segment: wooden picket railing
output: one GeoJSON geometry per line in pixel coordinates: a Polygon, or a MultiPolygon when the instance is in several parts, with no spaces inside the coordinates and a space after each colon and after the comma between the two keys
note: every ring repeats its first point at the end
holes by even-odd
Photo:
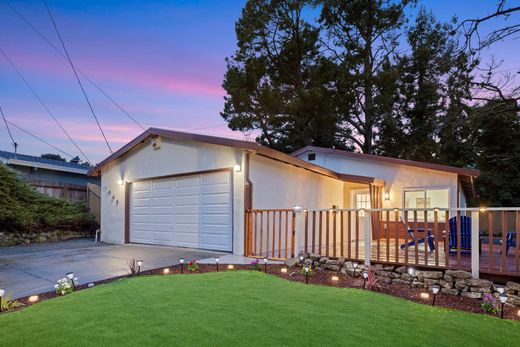
{"type": "Polygon", "coordinates": [[[460,209],[319,209],[315,210],[293,209],[252,210],[247,212],[246,254],[250,256],[267,257],[273,259],[285,259],[293,257],[300,252],[313,253],[333,258],[342,257],[351,260],[397,265],[410,265],[419,267],[461,269],[469,271],[505,275],[520,275],[520,208],[491,208],[484,210],[470,208],[460,209]]]}

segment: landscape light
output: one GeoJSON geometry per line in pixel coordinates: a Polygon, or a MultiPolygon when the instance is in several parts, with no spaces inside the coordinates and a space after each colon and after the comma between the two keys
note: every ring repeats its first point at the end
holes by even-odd
{"type": "Polygon", "coordinates": [[[440,286],[438,285],[432,285],[431,289],[433,294],[432,306],[435,306],[436,296],[439,292],[440,290],[440,286]]]}
{"type": "Polygon", "coordinates": [[[504,294],[505,290],[505,286],[501,285],[496,285],[496,291],[500,294],[504,294]]]}
{"type": "Polygon", "coordinates": [[[287,268],[283,268],[279,271],[281,271],[281,273],[287,273],[287,268]]]}
{"type": "Polygon", "coordinates": [[[429,299],[429,294],[424,292],[423,292],[419,294],[421,295],[420,296],[421,298],[427,300],[425,299],[429,299]]]}
{"type": "Polygon", "coordinates": [[[3,308],[2,303],[2,299],[5,293],[5,289],[0,289],[0,311],[1,313],[3,309],[2,306],[3,308]]]}
{"type": "Polygon", "coordinates": [[[364,280],[363,283],[363,290],[365,290],[366,282],[369,276],[369,273],[367,271],[363,271],[362,274],[364,280]]]}
{"type": "Polygon", "coordinates": [[[143,261],[142,260],[138,260],[137,263],[138,268],[138,272],[137,274],[139,277],[141,269],[141,268],[143,264],[143,261]]]}
{"type": "Polygon", "coordinates": [[[303,254],[300,254],[299,257],[300,264],[303,263],[304,258],[303,254]]]}
{"type": "Polygon", "coordinates": [[[179,258],[179,260],[181,267],[181,274],[183,274],[183,264],[185,260],[184,258],[179,258]]]}
{"type": "Polygon", "coordinates": [[[303,268],[305,275],[305,281],[307,285],[308,283],[308,279],[310,267],[307,265],[306,264],[303,268]]]}
{"type": "Polygon", "coordinates": [[[499,300],[501,304],[501,319],[505,318],[504,317],[504,304],[506,303],[507,299],[507,295],[505,294],[500,294],[499,296],[499,300]]]}
{"type": "Polygon", "coordinates": [[[170,269],[169,268],[165,268],[163,271],[164,274],[168,274],[170,271],[170,269]]]}
{"type": "Polygon", "coordinates": [[[74,281],[74,273],[72,272],[70,272],[66,274],[66,277],[71,281],[74,292],[76,289],[74,281]]]}
{"type": "Polygon", "coordinates": [[[339,281],[339,277],[337,276],[332,276],[331,279],[332,282],[338,282],[339,281]]]}
{"type": "Polygon", "coordinates": [[[356,269],[357,269],[359,265],[358,262],[355,262],[351,265],[353,265],[354,271],[354,278],[356,274],[356,269]]]}
{"type": "Polygon", "coordinates": [[[409,276],[409,286],[412,287],[413,279],[415,273],[415,269],[413,267],[409,267],[407,271],[409,276]]]}
{"type": "Polygon", "coordinates": [[[216,271],[219,272],[219,265],[220,259],[219,257],[215,257],[214,259],[216,264],[216,271]]]}
{"type": "Polygon", "coordinates": [[[39,296],[37,295],[33,295],[29,297],[28,300],[28,301],[33,303],[38,301],[39,300],[39,296]]]}
{"type": "Polygon", "coordinates": [[[264,266],[264,272],[267,273],[267,266],[268,260],[265,256],[265,258],[263,258],[264,266]]]}
{"type": "Polygon", "coordinates": [[[229,264],[227,267],[228,270],[230,270],[234,269],[234,265],[233,264],[229,264]]]}

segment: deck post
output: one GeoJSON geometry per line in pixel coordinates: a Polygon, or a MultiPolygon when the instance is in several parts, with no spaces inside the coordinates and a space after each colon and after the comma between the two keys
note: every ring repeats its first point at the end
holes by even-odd
{"type": "Polygon", "coordinates": [[[479,215],[480,215],[479,211],[472,211],[471,214],[471,269],[472,277],[478,279],[479,277],[480,254],[479,249],[479,215]]]}
{"type": "Polygon", "coordinates": [[[291,251],[295,253],[290,256],[293,257],[298,256],[302,251],[301,246],[302,242],[301,237],[301,220],[303,208],[299,206],[294,206],[293,209],[295,217],[294,230],[292,231],[293,233],[292,238],[294,247],[291,251]]]}
{"type": "Polygon", "coordinates": [[[365,211],[364,224],[364,263],[366,266],[370,266],[371,253],[372,229],[371,221],[372,217],[372,212],[370,211],[365,211]]]}

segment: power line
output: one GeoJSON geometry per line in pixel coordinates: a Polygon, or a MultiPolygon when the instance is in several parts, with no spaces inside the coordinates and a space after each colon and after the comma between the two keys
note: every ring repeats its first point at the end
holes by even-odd
{"type": "Polygon", "coordinates": [[[94,118],[103,137],[110,152],[110,153],[114,153],[113,152],[96,115],[88,97],[79,77],[77,73],[73,63],[64,43],[53,16],[49,8],[46,0],[43,0],[46,8],[55,30],[58,37],[61,43],[63,49],[66,55],[70,65],[73,71],[77,81],[86,101],[94,118]]]}
{"type": "Polygon", "coordinates": [[[13,147],[14,147],[16,153],[18,145],[14,139],[10,130],[7,119],[6,118],[2,108],[1,109],[1,105],[0,108],[0,112],[4,121],[7,131],[11,139],[13,147]]]}
{"type": "MultiPolygon", "coordinates": [[[[76,70],[86,79],[101,93],[121,111],[131,120],[143,130],[145,130],[145,128],[117,102],[105,91],[98,85],[76,66],[76,70]]],[[[23,21],[35,32],[52,48],[63,58],[68,59],[47,37],[37,28],[24,16],[18,11],[6,0],[3,2],[23,21]]]]}
{"type": "Polygon", "coordinates": [[[4,50],[0,48],[0,51],[5,58],[18,75],[29,89],[49,115],[55,122],[62,131],[68,138],[71,142],[84,157],[88,163],[91,163],[89,159],[86,155],[68,133],[54,115],[40,97],[25,78],[5,52],[4,50]]]}
{"type": "Polygon", "coordinates": [[[51,147],[70,158],[75,158],[72,155],[62,150],[56,146],[46,141],[40,137],[21,127],[12,122],[5,119],[5,116],[4,119],[7,123],[21,131],[29,135],[47,145],[51,147]]]}

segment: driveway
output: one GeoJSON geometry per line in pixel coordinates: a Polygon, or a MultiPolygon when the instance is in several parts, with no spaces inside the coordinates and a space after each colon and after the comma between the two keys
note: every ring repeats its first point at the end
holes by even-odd
{"type": "Polygon", "coordinates": [[[71,241],[62,243],[27,247],[0,248],[0,288],[4,288],[16,298],[52,290],[57,279],[64,277],[67,272],[74,272],[81,284],[127,274],[128,270],[127,261],[133,258],[143,260],[143,270],[178,264],[179,257],[184,257],[186,261],[203,259],[226,254],[219,252],[182,248],[141,245],[121,245],[95,244],[91,241],[71,241]]]}

